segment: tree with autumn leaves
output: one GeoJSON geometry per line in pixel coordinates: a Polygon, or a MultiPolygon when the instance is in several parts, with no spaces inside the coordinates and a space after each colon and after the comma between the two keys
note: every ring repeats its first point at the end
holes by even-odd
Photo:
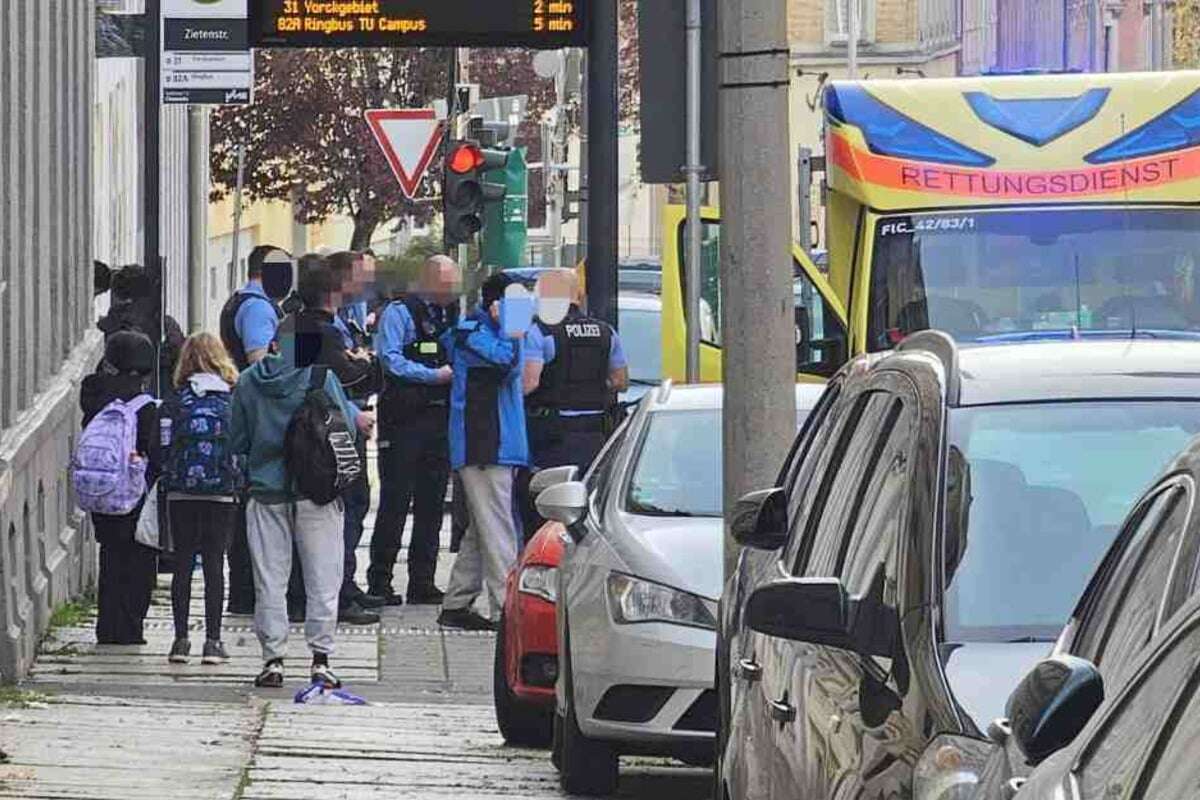
{"type": "MultiPolygon", "coordinates": [[[[354,220],[350,249],[365,249],[380,226],[409,216],[424,224],[440,212],[441,159],[432,164],[416,200],[406,199],[364,120],[365,109],[426,107],[447,95],[450,50],[434,48],[397,48],[393,49],[309,49],[256,51],[255,97],[251,106],[219,106],[212,115],[211,140],[212,199],[218,200],[235,190],[238,144],[245,144],[244,190],[247,201],[290,200],[297,221],[311,225],[341,214],[354,220]]],[[[470,81],[480,84],[482,98],[525,93],[529,99],[517,142],[529,147],[529,161],[541,159],[540,119],[555,102],[554,82],[538,77],[532,67],[533,51],[517,49],[472,49],[467,68],[470,81]]],[[[620,100],[622,117],[627,120],[637,115],[636,0],[616,0],[620,5],[620,100]]],[[[530,172],[530,225],[544,224],[544,202],[541,172],[530,172]]]]}

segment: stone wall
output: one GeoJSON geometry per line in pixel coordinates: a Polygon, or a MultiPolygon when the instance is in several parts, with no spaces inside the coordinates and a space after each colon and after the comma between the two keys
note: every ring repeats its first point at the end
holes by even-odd
{"type": "Polygon", "coordinates": [[[99,355],[99,334],[88,330],[92,323],[91,212],[92,143],[91,128],[94,51],[94,0],[3,0],[0,4],[0,681],[15,681],[27,668],[56,605],[94,585],[96,558],[90,534],[71,497],[68,464],[79,423],[77,391],[79,378],[93,367],[99,355]]]}

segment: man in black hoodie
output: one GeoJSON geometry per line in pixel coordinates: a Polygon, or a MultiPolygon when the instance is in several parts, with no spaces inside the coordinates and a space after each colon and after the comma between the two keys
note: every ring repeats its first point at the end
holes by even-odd
{"type": "MultiPolygon", "coordinates": [[[[301,270],[296,293],[303,307],[282,322],[279,331],[281,336],[295,334],[296,368],[318,365],[330,367],[350,401],[368,395],[377,382],[378,366],[370,356],[345,349],[343,337],[334,322],[336,311],[341,302],[342,285],[347,276],[320,256],[309,255],[300,260],[306,266],[301,270]]],[[[339,622],[360,625],[378,623],[380,616],[367,608],[382,606],[383,600],[365,594],[355,583],[354,576],[357,564],[355,553],[361,534],[361,523],[355,532],[348,524],[344,526],[344,561],[343,584],[339,599],[339,622]]],[[[303,607],[303,581],[294,573],[289,590],[289,604],[295,611],[303,607]]],[[[365,436],[355,441],[363,464],[362,483],[366,481],[365,436]]],[[[375,415],[358,404],[362,414],[373,420],[375,415]]]]}

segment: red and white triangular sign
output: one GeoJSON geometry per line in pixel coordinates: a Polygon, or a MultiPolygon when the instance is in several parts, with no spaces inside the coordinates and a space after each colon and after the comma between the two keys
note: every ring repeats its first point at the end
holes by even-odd
{"type": "Polygon", "coordinates": [[[405,195],[411,199],[415,196],[422,177],[435,155],[441,138],[444,123],[438,119],[434,108],[421,109],[374,109],[365,111],[365,118],[373,134],[390,165],[405,195]]]}

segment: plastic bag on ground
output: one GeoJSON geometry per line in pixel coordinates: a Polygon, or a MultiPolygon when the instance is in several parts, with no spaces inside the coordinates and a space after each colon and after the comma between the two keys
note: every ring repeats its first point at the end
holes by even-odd
{"type": "Polygon", "coordinates": [[[330,689],[322,683],[318,682],[299,690],[294,697],[294,702],[298,704],[325,705],[367,705],[367,700],[342,689],[330,689]]]}

